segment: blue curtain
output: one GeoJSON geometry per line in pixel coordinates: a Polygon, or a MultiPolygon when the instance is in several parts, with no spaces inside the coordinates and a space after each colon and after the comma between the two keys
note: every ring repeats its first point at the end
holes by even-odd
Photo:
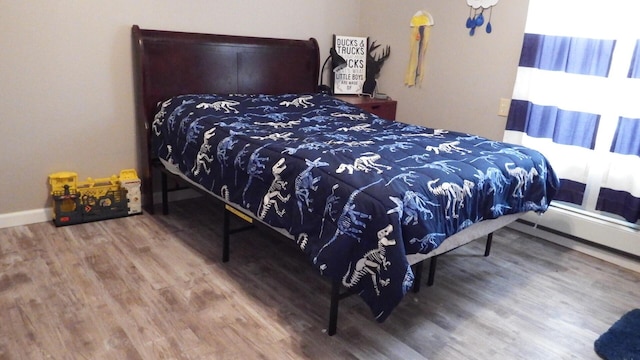
{"type": "Polygon", "coordinates": [[[519,66],[536,68],[546,70],[588,75],[602,76],[607,77],[615,44],[615,40],[592,39],[525,33],[522,51],[519,66]]]}
{"type": "Polygon", "coordinates": [[[562,26],[545,18],[531,18],[545,13],[541,7],[548,7],[549,12],[569,7],[559,5],[570,0],[544,1],[531,1],[511,106],[506,124],[505,141],[521,144],[540,150],[548,157],[561,178],[561,189],[556,199],[574,204],[584,210],[611,214],[632,223],[638,222],[640,215],[640,80],[640,45],[640,39],[630,39],[627,33],[621,32],[619,37],[611,34],[611,26],[600,39],[592,27],[607,26],[605,22],[588,22],[582,35],[580,19],[571,19],[582,15],[578,12],[562,14],[567,23],[565,34],[561,32],[562,26]]]}
{"type": "Polygon", "coordinates": [[[637,42],[636,40],[635,50],[632,58],[631,63],[628,74],[628,78],[640,78],[640,40],[638,40],[637,42]]]}
{"type": "Polygon", "coordinates": [[[509,115],[506,126],[507,130],[526,132],[530,136],[541,138],[550,138],[556,143],[560,144],[580,146],[591,149],[594,148],[599,119],[599,115],[595,114],[564,110],[554,106],[550,106],[538,105],[529,101],[516,100],[512,100],[509,115]]]}

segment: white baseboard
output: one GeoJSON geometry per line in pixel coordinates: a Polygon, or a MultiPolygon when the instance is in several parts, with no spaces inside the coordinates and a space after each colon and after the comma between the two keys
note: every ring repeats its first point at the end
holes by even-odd
{"type": "Polygon", "coordinates": [[[511,228],[527,234],[529,234],[562,246],[591,256],[617,265],[630,270],[635,271],[640,273],[640,261],[632,255],[630,256],[612,251],[602,247],[595,246],[560,235],[556,233],[552,232],[517,221],[508,225],[511,228]]]}
{"type": "Polygon", "coordinates": [[[52,208],[46,208],[42,209],[37,209],[4,214],[0,214],[0,228],[4,228],[42,222],[51,221],[53,218],[52,208]]]}
{"type": "Polygon", "coordinates": [[[611,249],[639,257],[640,257],[640,230],[619,224],[572,211],[565,208],[557,207],[552,203],[548,210],[542,215],[538,215],[532,212],[525,214],[522,219],[531,223],[537,224],[544,229],[551,229],[551,232],[555,231],[564,234],[568,234],[579,239],[611,249]]]}
{"type": "MultiPolygon", "coordinates": [[[[0,229],[9,227],[25,225],[50,221],[53,221],[53,209],[49,206],[48,208],[29,210],[4,214],[0,214],[0,229]]],[[[189,189],[184,189],[182,190],[176,191],[169,193],[169,201],[178,201],[197,197],[202,195],[196,191],[189,189]]],[[[161,199],[161,193],[159,192],[154,193],[154,203],[160,203],[161,199]]]]}

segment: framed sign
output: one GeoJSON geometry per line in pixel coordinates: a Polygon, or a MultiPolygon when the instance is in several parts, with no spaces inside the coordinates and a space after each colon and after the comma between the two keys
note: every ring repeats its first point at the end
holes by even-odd
{"type": "Polygon", "coordinates": [[[334,35],[334,48],[338,54],[346,61],[346,67],[334,72],[333,79],[333,94],[361,94],[364,83],[366,79],[366,70],[368,41],[368,37],[358,37],[334,35]]]}

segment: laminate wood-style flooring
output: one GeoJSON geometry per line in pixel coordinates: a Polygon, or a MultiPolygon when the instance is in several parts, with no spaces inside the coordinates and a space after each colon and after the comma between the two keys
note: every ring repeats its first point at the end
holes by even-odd
{"type": "Polygon", "coordinates": [[[420,294],[409,294],[383,324],[376,323],[368,308],[356,295],[341,302],[337,336],[326,336],[330,283],[316,273],[291,241],[257,230],[236,234],[232,239],[231,263],[221,263],[222,209],[201,199],[173,203],[170,216],[148,214],[57,228],[50,222],[0,229],[0,359],[597,359],[592,342],[626,312],[640,306],[640,274],[509,229],[496,231],[491,257],[483,257],[484,240],[477,241],[439,258],[435,287],[422,286],[420,294]]]}

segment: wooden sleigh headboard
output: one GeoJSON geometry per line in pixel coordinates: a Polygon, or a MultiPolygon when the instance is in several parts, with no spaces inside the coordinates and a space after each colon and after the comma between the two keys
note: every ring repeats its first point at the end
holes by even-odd
{"type": "Polygon", "coordinates": [[[317,92],[320,61],[318,45],[316,39],[298,40],[177,32],[141,29],[135,24],[132,28],[132,35],[136,115],[139,137],[143,206],[145,210],[153,212],[153,180],[151,171],[155,161],[150,146],[152,123],[158,103],[173,96],[185,94],[221,93],[262,94],[303,93],[317,92]]]}

